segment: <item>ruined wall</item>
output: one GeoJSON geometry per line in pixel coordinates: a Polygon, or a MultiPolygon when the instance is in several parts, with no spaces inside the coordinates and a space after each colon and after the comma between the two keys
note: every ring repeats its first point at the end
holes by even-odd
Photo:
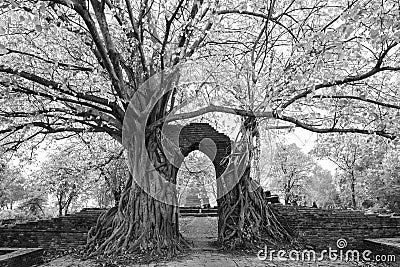
{"type": "Polygon", "coordinates": [[[299,239],[314,248],[319,249],[328,249],[328,247],[336,248],[336,243],[338,239],[346,239],[348,248],[367,249],[369,245],[362,240],[371,238],[400,236],[400,217],[395,217],[372,215],[365,215],[362,211],[344,210],[338,210],[334,209],[330,210],[306,207],[288,206],[280,204],[274,204],[274,208],[288,226],[293,229],[299,239]]]}

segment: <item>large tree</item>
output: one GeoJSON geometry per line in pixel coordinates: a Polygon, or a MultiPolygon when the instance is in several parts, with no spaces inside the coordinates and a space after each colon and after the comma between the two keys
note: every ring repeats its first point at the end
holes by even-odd
{"type": "Polygon", "coordinates": [[[164,122],[191,118],[213,112],[224,112],[242,117],[240,136],[232,150],[231,167],[225,178],[232,177],[233,189],[219,199],[219,240],[232,246],[259,239],[263,231],[273,238],[286,236],[269,207],[265,205],[259,187],[250,177],[251,158],[257,155],[257,137],[263,122],[276,127],[300,127],[318,133],[337,132],[379,135],[391,139],[398,137],[399,125],[395,122],[399,115],[398,82],[398,47],[400,27],[396,22],[399,6],[397,1],[328,0],[254,1],[248,4],[241,1],[202,0],[198,1],[182,0],[169,1],[59,0],[37,1],[11,0],[2,2],[2,15],[0,27],[0,86],[2,94],[0,116],[2,125],[0,129],[2,148],[15,151],[24,141],[40,142],[42,137],[52,133],[63,139],[88,132],[106,133],[122,144],[124,132],[130,134],[124,143],[128,151],[130,174],[118,205],[100,218],[97,225],[90,233],[89,251],[99,254],[115,254],[126,250],[175,251],[185,245],[179,233],[175,189],[177,165],[168,160],[163,146],[162,131],[164,122]],[[198,110],[183,114],[173,113],[173,108],[189,99],[196,99],[197,105],[186,106],[186,110],[200,106],[198,110]],[[177,65],[192,59],[189,69],[177,65]],[[126,114],[132,114],[125,123],[126,114]],[[148,192],[157,192],[157,197],[148,192]]]}

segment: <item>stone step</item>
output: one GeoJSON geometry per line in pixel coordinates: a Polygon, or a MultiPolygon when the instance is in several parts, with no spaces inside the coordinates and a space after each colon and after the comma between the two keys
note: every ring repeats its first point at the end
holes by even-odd
{"type": "Polygon", "coordinates": [[[218,217],[218,214],[216,213],[183,213],[179,215],[182,217],[218,217]]]}

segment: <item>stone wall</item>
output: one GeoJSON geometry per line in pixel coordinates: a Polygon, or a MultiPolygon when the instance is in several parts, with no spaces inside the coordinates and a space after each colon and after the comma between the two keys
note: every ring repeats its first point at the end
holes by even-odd
{"type": "Polygon", "coordinates": [[[48,250],[56,250],[72,248],[86,245],[87,233],[90,228],[95,225],[97,218],[103,210],[97,209],[85,209],[78,213],[49,220],[35,221],[21,224],[11,225],[0,227],[0,247],[21,247],[30,248],[39,247],[48,250]]]}
{"type": "Polygon", "coordinates": [[[3,248],[0,249],[0,253],[5,252],[7,253],[3,255],[0,254],[0,267],[22,267],[37,266],[43,262],[42,258],[43,250],[35,248],[21,249],[3,248]]]}
{"type": "MultiPolygon", "coordinates": [[[[352,249],[367,249],[372,245],[362,241],[371,238],[400,236],[400,217],[380,217],[376,215],[366,215],[359,211],[343,210],[328,210],[304,207],[286,206],[279,204],[273,204],[274,208],[282,218],[285,223],[292,229],[299,239],[303,241],[311,247],[319,250],[328,249],[329,247],[336,248],[336,243],[338,239],[342,238],[346,239],[348,244],[347,248],[352,249]]],[[[95,225],[97,218],[104,210],[98,209],[85,209],[80,212],[72,215],[45,221],[33,222],[5,227],[0,227],[0,247],[39,247],[49,250],[66,249],[71,247],[84,246],[86,243],[87,233],[91,226],[95,225]]]]}
{"type": "Polygon", "coordinates": [[[400,217],[395,217],[372,215],[365,215],[362,211],[344,210],[328,210],[315,208],[291,206],[285,206],[281,204],[274,204],[274,208],[283,219],[283,220],[295,233],[299,239],[303,241],[311,247],[322,250],[331,247],[336,248],[337,239],[345,239],[347,242],[347,248],[354,249],[368,249],[369,245],[362,240],[372,238],[400,236],[400,217]]]}

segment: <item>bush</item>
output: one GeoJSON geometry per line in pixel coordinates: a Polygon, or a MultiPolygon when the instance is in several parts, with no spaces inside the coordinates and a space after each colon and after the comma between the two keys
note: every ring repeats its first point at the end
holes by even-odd
{"type": "Polygon", "coordinates": [[[46,202],[46,200],[42,197],[33,197],[24,201],[24,202],[19,205],[18,209],[22,210],[29,214],[31,214],[36,217],[40,217],[44,215],[43,207],[46,202]]]}
{"type": "Polygon", "coordinates": [[[24,221],[29,220],[36,219],[36,217],[29,214],[22,210],[14,209],[16,210],[4,210],[0,211],[0,220],[9,219],[14,219],[18,221],[24,221]]]}

